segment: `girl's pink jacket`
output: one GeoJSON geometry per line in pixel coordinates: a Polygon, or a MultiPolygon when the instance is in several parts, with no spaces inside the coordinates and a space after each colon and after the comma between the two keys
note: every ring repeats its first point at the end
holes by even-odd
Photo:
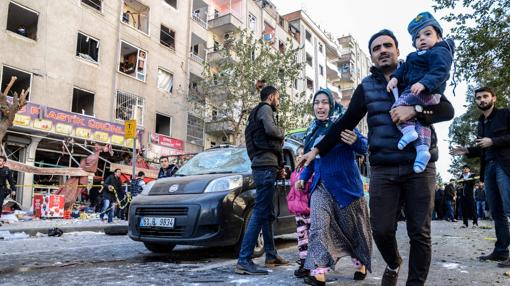
{"type": "Polygon", "coordinates": [[[295,187],[295,183],[299,180],[300,174],[303,170],[303,168],[299,169],[301,170],[296,170],[291,174],[290,181],[291,186],[289,194],[287,196],[288,208],[289,212],[298,215],[310,215],[309,200],[309,189],[312,181],[313,175],[305,184],[304,191],[298,191],[295,187]]]}

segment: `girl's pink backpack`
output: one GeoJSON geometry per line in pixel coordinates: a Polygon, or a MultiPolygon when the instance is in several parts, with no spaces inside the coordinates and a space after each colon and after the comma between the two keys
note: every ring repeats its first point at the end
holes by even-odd
{"type": "Polygon", "coordinates": [[[303,169],[299,170],[295,170],[291,175],[290,182],[291,186],[289,194],[287,196],[288,208],[289,212],[298,215],[310,215],[309,202],[309,190],[311,183],[311,179],[305,183],[304,191],[299,191],[295,188],[295,184],[299,179],[301,173],[303,169]]]}

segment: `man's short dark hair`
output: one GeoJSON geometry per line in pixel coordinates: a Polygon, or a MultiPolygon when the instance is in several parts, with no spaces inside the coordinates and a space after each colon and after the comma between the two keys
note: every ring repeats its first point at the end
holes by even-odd
{"type": "Polygon", "coordinates": [[[396,48],[398,48],[398,41],[393,32],[387,29],[384,29],[380,31],[371,36],[370,41],[369,39],[368,47],[370,55],[372,54],[371,45],[373,41],[377,38],[381,36],[388,36],[392,38],[394,40],[396,48]]]}
{"type": "Polygon", "coordinates": [[[470,169],[470,166],[466,164],[466,165],[463,166],[463,169],[467,168],[470,169]]]}
{"type": "Polygon", "coordinates": [[[266,101],[270,95],[276,92],[277,92],[277,90],[274,86],[268,85],[263,88],[260,93],[260,97],[261,101],[266,101]]]}
{"type": "Polygon", "coordinates": [[[139,171],[137,175],[139,176],[137,177],[145,176],[145,173],[143,171],[139,171]]]}
{"type": "Polygon", "coordinates": [[[4,159],[3,160],[5,163],[7,161],[7,157],[3,155],[0,155],[0,159],[4,159]]]}
{"type": "Polygon", "coordinates": [[[161,161],[162,159],[166,159],[169,160],[169,157],[167,156],[162,156],[158,159],[161,161]]]}
{"type": "Polygon", "coordinates": [[[121,171],[121,169],[119,168],[117,168],[112,172],[116,173],[117,171],[121,171]]]}
{"type": "Polygon", "coordinates": [[[475,95],[480,92],[486,92],[490,93],[494,98],[496,96],[495,92],[489,87],[485,86],[479,88],[474,91],[475,95]]]}

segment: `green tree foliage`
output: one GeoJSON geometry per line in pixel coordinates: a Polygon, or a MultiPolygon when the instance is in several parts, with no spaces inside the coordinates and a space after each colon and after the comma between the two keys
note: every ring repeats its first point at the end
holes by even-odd
{"type": "Polygon", "coordinates": [[[292,94],[291,88],[295,80],[300,79],[304,64],[298,62],[298,58],[301,54],[301,48],[293,47],[290,38],[285,45],[285,48],[281,48],[274,43],[257,38],[249,31],[243,30],[237,32],[234,38],[224,42],[222,47],[215,47],[219,50],[220,56],[206,61],[203,76],[203,80],[199,85],[199,102],[205,102],[208,107],[214,107],[217,111],[217,117],[233,126],[233,133],[236,143],[242,142],[246,121],[249,113],[260,101],[259,92],[256,88],[256,80],[265,80],[267,84],[273,85],[279,89],[280,95],[280,106],[278,114],[279,125],[286,130],[305,126],[305,116],[304,94],[292,94]]]}
{"type": "MultiPolygon", "coordinates": [[[[449,13],[442,19],[454,24],[450,35],[457,43],[455,54],[456,70],[454,76],[469,83],[466,105],[467,111],[463,114],[455,118],[449,129],[450,145],[472,146],[476,138],[477,122],[481,114],[474,101],[474,90],[481,86],[489,86],[494,89],[497,95],[497,107],[507,107],[510,94],[510,86],[508,82],[510,78],[510,0],[435,0],[436,4],[433,9],[446,11],[449,13]]],[[[455,157],[451,164],[449,172],[455,176],[460,174],[462,165],[468,163],[476,172],[479,165],[479,158],[469,159],[462,157],[455,157]]]]}

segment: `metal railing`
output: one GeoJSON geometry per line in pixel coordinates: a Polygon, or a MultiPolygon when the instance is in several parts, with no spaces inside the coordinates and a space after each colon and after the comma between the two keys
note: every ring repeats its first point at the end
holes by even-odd
{"type": "Polygon", "coordinates": [[[205,29],[209,28],[208,27],[208,23],[203,19],[199,17],[199,15],[192,13],[192,19],[205,29]]]}
{"type": "Polygon", "coordinates": [[[198,63],[203,64],[205,60],[206,59],[201,58],[200,56],[195,54],[192,52],[190,52],[190,58],[194,61],[198,63]]]}

